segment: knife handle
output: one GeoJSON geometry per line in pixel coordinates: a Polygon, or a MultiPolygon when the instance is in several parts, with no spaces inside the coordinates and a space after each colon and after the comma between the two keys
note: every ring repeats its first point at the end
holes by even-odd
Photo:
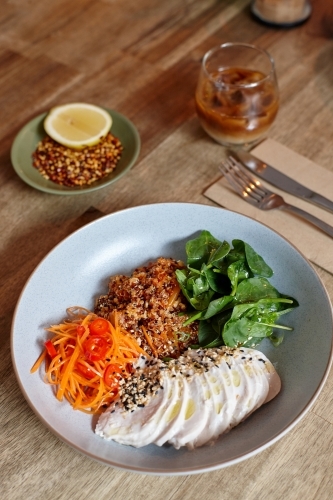
{"type": "Polygon", "coordinates": [[[280,207],[283,208],[305,219],[320,229],[331,237],[333,238],[333,227],[321,220],[309,213],[295,206],[287,204],[284,205],[280,207]]]}

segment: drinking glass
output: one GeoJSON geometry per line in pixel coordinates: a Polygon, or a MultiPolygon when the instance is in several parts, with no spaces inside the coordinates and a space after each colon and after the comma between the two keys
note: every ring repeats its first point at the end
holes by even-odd
{"type": "Polygon", "coordinates": [[[212,138],[224,146],[231,147],[240,146],[249,148],[260,141],[266,134],[277,114],[279,106],[279,94],[275,71],[274,61],[268,52],[263,49],[253,45],[242,43],[226,43],[208,51],[203,58],[195,99],[198,117],[203,128],[212,138]]]}

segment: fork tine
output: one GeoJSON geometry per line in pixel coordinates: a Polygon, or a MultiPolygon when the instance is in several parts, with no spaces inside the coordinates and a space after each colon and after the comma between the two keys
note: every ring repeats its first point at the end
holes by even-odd
{"type": "Polygon", "coordinates": [[[248,179],[243,173],[242,169],[236,164],[236,165],[229,159],[222,163],[220,169],[224,175],[231,186],[247,201],[257,206],[265,194],[257,191],[257,187],[252,181],[252,179],[248,179]]]}
{"type": "Polygon", "coordinates": [[[219,168],[232,187],[242,196],[244,196],[244,192],[243,185],[238,182],[237,178],[234,174],[232,170],[232,165],[230,161],[228,160],[224,160],[226,161],[222,162],[219,168]]]}
{"type": "Polygon", "coordinates": [[[259,180],[251,176],[244,166],[232,156],[230,156],[229,159],[233,167],[237,169],[238,174],[243,181],[248,185],[251,190],[256,190],[262,193],[261,196],[263,196],[267,194],[268,190],[264,188],[264,187],[259,180]]]}

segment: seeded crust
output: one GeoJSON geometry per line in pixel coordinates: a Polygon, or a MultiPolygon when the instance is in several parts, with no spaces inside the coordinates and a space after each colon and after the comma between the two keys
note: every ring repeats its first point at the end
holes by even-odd
{"type": "Polygon", "coordinates": [[[95,146],[90,146],[78,151],[61,145],[47,136],[40,142],[32,156],[33,160],[33,165],[45,179],[50,180],[58,184],[70,187],[79,186],[90,185],[96,181],[108,175],[115,169],[120,157],[123,148],[119,140],[110,133],[95,146]]]}
{"type": "MultiPolygon", "coordinates": [[[[221,363],[225,361],[230,371],[234,362],[233,358],[242,357],[248,365],[252,360],[252,354],[250,355],[242,349],[224,346],[220,348],[192,350],[184,352],[178,359],[171,360],[166,363],[161,360],[153,359],[147,359],[142,355],[131,377],[120,381],[119,397],[114,406],[120,405],[122,411],[131,412],[138,408],[146,406],[149,402],[163,387],[163,371],[167,373],[169,377],[175,377],[179,376],[186,377],[189,381],[197,374],[201,374],[209,371],[214,365],[217,369],[221,363]],[[193,352],[195,352],[195,357],[193,357],[193,352]]],[[[264,359],[258,358],[262,363],[266,363],[264,359]]]]}
{"type": "Polygon", "coordinates": [[[149,355],[162,358],[167,356],[177,357],[187,349],[189,345],[197,344],[198,323],[194,322],[184,328],[183,323],[188,317],[186,313],[187,303],[181,291],[175,275],[176,269],[181,269],[185,267],[183,263],[170,258],[161,257],[156,261],[151,263],[147,266],[136,269],[130,277],[121,275],[111,277],[109,283],[109,294],[98,297],[95,308],[95,313],[102,317],[108,318],[113,311],[117,310],[120,323],[123,328],[133,334],[141,346],[149,355]]]}

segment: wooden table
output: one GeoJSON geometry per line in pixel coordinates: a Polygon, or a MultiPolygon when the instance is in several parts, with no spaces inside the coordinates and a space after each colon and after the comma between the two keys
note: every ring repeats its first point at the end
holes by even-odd
{"type": "MultiPolygon", "coordinates": [[[[281,96],[281,109],[270,133],[271,137],[331,170],[333,147],[333,41],[311,30],[311,21],[290,30],[271,28],[260,23],[251,16],[248,0],[73,0],[51,0],[47,2],[14,1],[2,2],[0,13],[0,158],[1,200],[0,209],[1,231],[1,318],[0,341],[1,398],[0,495],[3,500],[25,499],[173,499],[330,499],[333,494],[333,373],[313,408],[295,428],[277,443],[253,458],[232,467],[201,475],[172,477],[141,476],[103,466],[76,452],[49,432],[30,409],[17,385],[10,358],[10,329],[14,309],[23,286],[35,267],[51,248],[76,229],[99,215],[142,204],[178,201],[214,204],[202,195],[205,188],[219,177],[217,166],[225,150],[207,137],[200,127],[195,113],[193,97],[202,55],[211,47],[226,41],[241,41],[259,44],[275,57],[281,96]],[[54,105],[73,101],[85,101],[115,109],[127,116],[138,128],[142,142],[140,157],[133,169],[117,183],[98,191],[73,197],[52,195],[30,188],[15,174],[10,161],[10,147],[19,129],[33,117],[54,105]]],[[[333,277],[323,269],[316,269],[333,299],[333,277]]]]}

